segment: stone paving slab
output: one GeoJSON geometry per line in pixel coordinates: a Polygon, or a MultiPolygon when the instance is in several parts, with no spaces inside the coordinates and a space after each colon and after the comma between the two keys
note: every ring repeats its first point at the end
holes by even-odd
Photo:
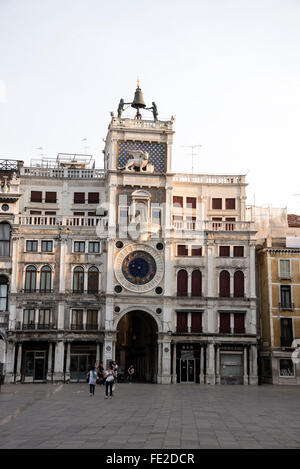
{"type": "Polygon", "coordinates": [[[0,448],[64,448],[149,449],[244,448],[300,448],[300,390],[294,386],[216,386],[131,384],[117,384],[113,399],[104,400],[104,387],[98,386],[94,397],[90,397],[88,384],[65,384],[55,385],[47,384],[3,385],[0,394],[0,448]]]}

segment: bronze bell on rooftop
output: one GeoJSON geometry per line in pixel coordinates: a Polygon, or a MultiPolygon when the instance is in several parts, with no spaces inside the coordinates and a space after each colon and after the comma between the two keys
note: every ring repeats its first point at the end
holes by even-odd
{"type": "Polygon", "coordinates": [[[136,108],[134,109],[144,108],[146,107],[146,103],[144,101],[143,95],[141,90],[139,86],[139,81],[137,84],[137,88],[135,92],[134,99],[131,105],[131,107],[136,108]]]}

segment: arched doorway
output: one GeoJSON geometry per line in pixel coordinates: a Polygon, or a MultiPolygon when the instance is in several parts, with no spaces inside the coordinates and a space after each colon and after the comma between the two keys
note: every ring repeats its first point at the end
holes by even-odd
{"type": "Polygon", "coordinates": [[[143,311],[136,310],[129,312],[122,317],[119,322],[117,328],[116,359],[120,367],[124,369],[126,376],[128,367],[133,364],[135,371],[135,380],[143,382],[156,382],[157,370],[157,334],[158,330],[156,322],[151,315],[143,311]]]}

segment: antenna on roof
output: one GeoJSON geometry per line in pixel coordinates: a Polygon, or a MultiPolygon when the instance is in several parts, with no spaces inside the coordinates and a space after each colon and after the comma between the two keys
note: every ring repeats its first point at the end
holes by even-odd
{"type": "Polygon", "coordinates": [[[202,147],[202,145],[198,144],[199,145],[195,145],[181,146],[187,148],[191,148],[192,150],[192,154],[191,152],[192,158],[192,175],[194,172],[194,156],[199,156],[199,153],[194,153],[194,148],[202,147]]]}
{"type": "Polygon", "coordinates": [[[87,142],[87,138],[83,138],[82,141],[83,142],[84,142],[83,150],[85,154],[87,154],[88,148],[87,142]]]}

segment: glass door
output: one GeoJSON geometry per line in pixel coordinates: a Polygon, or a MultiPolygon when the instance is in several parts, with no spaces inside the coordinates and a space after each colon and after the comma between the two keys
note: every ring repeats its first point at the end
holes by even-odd
{"type": "Polygon", "coordinates": [[[180,362],[180,382],[185,383],[183,382],[190,383],[194,383],[195,381],[195,359],[181,359],[180,362]]]}

